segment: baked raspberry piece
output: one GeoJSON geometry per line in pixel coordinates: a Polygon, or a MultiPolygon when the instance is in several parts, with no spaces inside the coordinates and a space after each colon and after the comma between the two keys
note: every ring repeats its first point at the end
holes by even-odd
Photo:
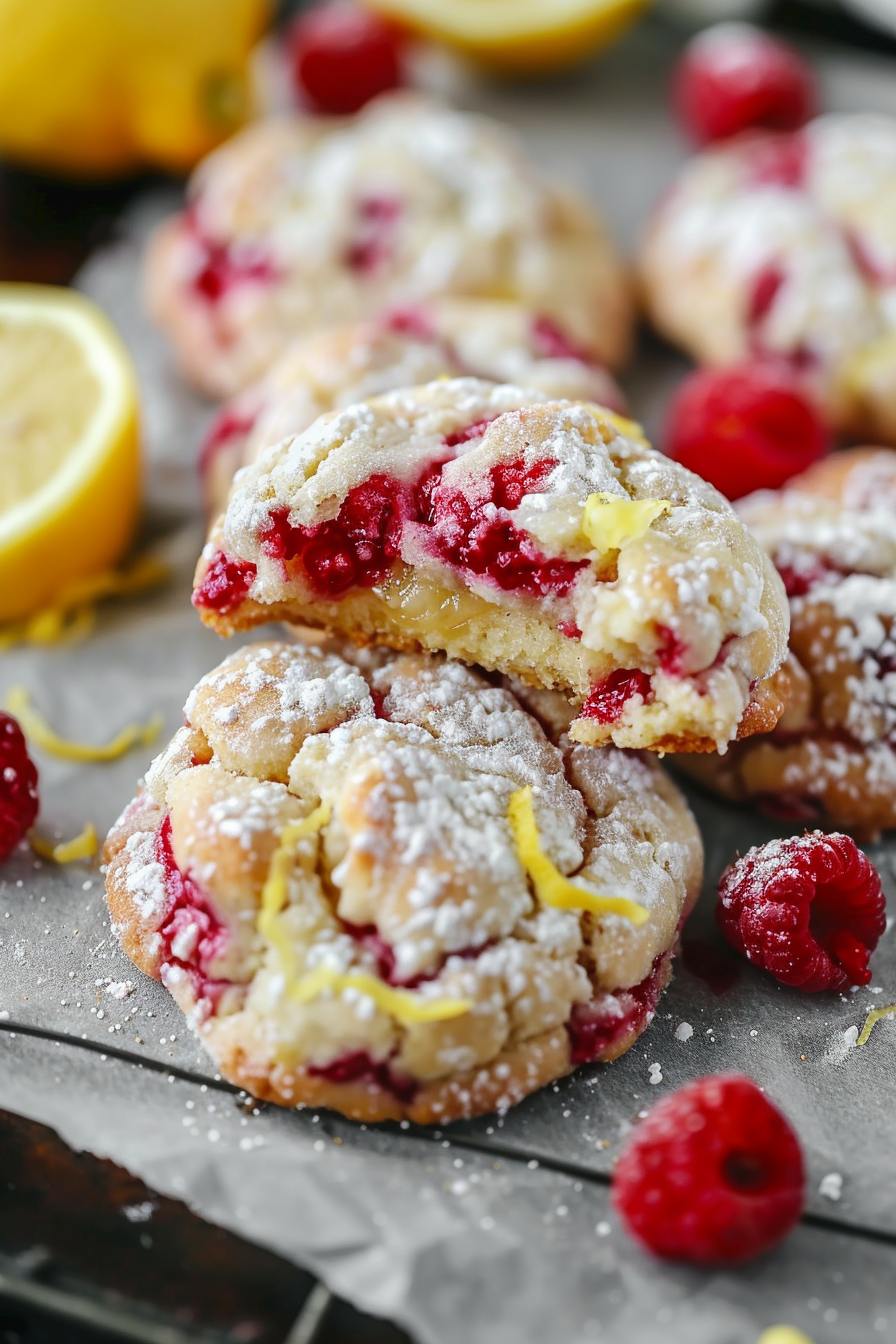
{"type": "Polygon", "coordinates": [[[817,102],[814,76],[809,66],[793,48],[749,24],[723,23],[702,31],[687,46],[675,72],[673,94],[677,116],[692,140],[701,145],[726,138],[752,128],[796,130],[812,116],[817,102]]]}
{"type": "Polygon", "coordinates": [[[23,838],[36,819],[39,805],[37,769],[28,754],[25,738],[16,720],[0,710],[0,863],[5,860],[23,838]]]}
{"type": "Polygon", "coordinates": [[[702,1264],[733,1264],[747,1261],[775,1246],[795,1227],[804,1204],[804,1167],[799,1140],[787,1120],[750,1079],[737,1075],[718,1075],[695,1080],[656,1105],[631,1138],[613,1173],[612,1203],[632,1235],[655,1255],[702,1264]]]}
{"type": "Polygon", "coordinates": [[[777,488],[824,456],[830,444],[822,417],[805,395],[794,376],[785,366],[769,361],[758,361],[725,368],[704,368],[691,373],[679,387],[669,407],[666,426],[666,453],[717,487],[728,499],[737,499],[756,490],[777,488]]]}
{"type": "Polygon", "coordinates": [[[403,83],[403,38],[397,26],[355,4],[338,2],[320,5],[298,16],[290,28],[287,41],[292,75],[298,92],[319,111],[351,115],[376,96],[403,83]]]}
{"type": "Polygon", "coordinates": [[[885,901],[879,875],[868,858],[847,835],[816,832],[755,847],[726,869],[721,878],[716,913],[719,927],[731,945],[782,983],[811,993],[870,982],[869,958],[885,928],[885,901]]]}

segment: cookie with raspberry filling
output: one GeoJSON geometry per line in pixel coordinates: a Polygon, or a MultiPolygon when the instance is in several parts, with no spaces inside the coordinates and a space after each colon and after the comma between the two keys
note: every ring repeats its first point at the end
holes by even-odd
{"type": "Polygon", "coordinates": [[[508,1106],[583,1062],[612,1059],[628,1048],[649,1023],[667,979],[679,929],[699,890],[703,858],[699,833],[682,797],[652,758],[551,740],[513,695],[459,664],[418,655],[383,655],[359,665],[310,647],[274,643],[243,648],[202,680],[186,702],[186,724],[152,766],[145,787],[118,820],[106,843],[108,904],[123,947],[142,970],[163,980],[225,1076],[257,1096],[287,1105],[326,1105],[358,1119],[441,1122],[508,1106]]]}
{"type": "Polygon", "coordinates": [[[689,161],[658,208],[646,234],[640,257],[641,280],[649,315],[660,332],[703,364],[730,365],[755,357],[786,366],[823,411],[830,429],[854,440],[896,442],[896,118],[863,114],[824,116],[793,132],[749,132],[708,150],[689,161]]]}
{"type": "Polygon", "coordinates": [[[856,449],[834,455],[777,491],[760,492],[740,502],[740,513],[777,564],[788,593],[791,611],[790,668],[793,690],[783,716],[771,736],[735,744],[723,759],[681,757],[679,764],[728,798],[753,801],[780,818],[844,830],[865,839],[896,826],[896,534],[892,523],[896,506],[896,452],[885,449],[856,449]]]}
{"type": "Polygon", "coordinates": [[[544,182],[511,134],[491,121],[403,92],[379,97],[351,120],[297,114],[256,123],[202,162],[189,185],[187,209],[159,227],[147,254],[145,285],[148,308],[172,341],[184,373],[199,389],[215,397],[230,396],[261,377],[289,343],[327,327],[367,320],[397,307],[448,295],[516,300],[563,332],[567,343],[615,369],[628,358],[634,308],[628,274],[606,230],[584,198],[544,182]]]}
{"type": "Polygon", "coordinates": [[[728,503],[708,484],[647,446],[637,426],[588,402],[554,402],[518,388],[459,378],[390,393],[321,418],[304,433],[269,447],[240,478],[225,515],[215,526],[198,568],[193,600],[203,619],[223,635],[278,619],[321,628],[359,642],[436,651],[566,694],[575,702],[574,740],[639,748],[716,750],[740,734],[771,728],[781,710],[770,682],[786,652],[787,604],[775,570],[728,503]]]}

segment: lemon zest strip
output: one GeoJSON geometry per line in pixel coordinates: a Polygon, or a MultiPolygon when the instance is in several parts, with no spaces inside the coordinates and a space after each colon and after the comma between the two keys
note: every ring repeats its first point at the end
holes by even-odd
{"type": "Polygon", "coordinates": [[[88,859],[96,854],[98,847],[98,836],[93,823],[87,822],[79,834],[66,842],[53,844],[34,834],[29,836],[29,842],[34,853],[43,858],[59,864],[64,864],[81,859],[88,859]]]}
{"type": "Polygon", "coordinates": [[[109,570],[74,581],[61,590],[52,604],[34,613],[26,619],[0,627],[0,651],[22,644],[45,646],[64,642],[73,643],[86,637],[94,627],[96,618],[94,604],[106,598],[136,595],[159,587],[171,577],[169,568],[151,556],[143,556],[123,571],[109,570]]]}
{"type": "Polygon", "coordinates": [[[599,915],[610,913],[619,915],[638,927],[649,920],[649,912],[635,901],[592,891],[569,880],[563,875],[541,848],[533,806],[531,786],[527,786],[512,794],[508,808],[508,817],[520,861],[532,881],[537,897],[543,904],[563,909],[584,910],[599,915]]]}
{"type": "Polygon", "coordinates": [[[861,1046],[867,1042],[876,1023],[884,1018],[896,1015],[896,1003],[870,1010],[860,1033],[856,1041],[856,1045],[861,1046]]]}
{"type": "Polygon", "coordinates": [[[330,821],[331,805],[325,801],[300,821],[287,824],[282,831],[278,845],[271,858],[267,878],[263,887],[257,924],[258,932],[275,948],[287,985],[287,992],[297,1003],[308,1003],[327,990],[341,992],[350,988],[368,996],[383,1010],[405,1024],[446,1020],[467,1013],[472,1006],[470,1000],[447,998],[427,998],[416,993],[387,986],[375,976],[360,971],[343,973],[322,964],[303,977],[297,977],[295,948],[283,926],[281,917],[288,900],[288,878],[294,861],[295,847],[301,840],[319,832],[330,821]]]}
{"type": "Polygon", "coordinates": [[[261,904],[257,920],[258,933],[276,950],[285,979],[294,980],[297,974],[295,948],[291,939],[283,926],[280,916],[288,901],[288,878],[294,864],[295,848],[300,841],[317,833],[328,823],[331,813],[330,803],[322,803],[306,817],[286,825],[281,833],[278,845],[271,857],[267,877],[262,891],[261,904]]]}
{"type": "Polygon", "coordinates": [[[645,534],[655,520],[670,511],[671,503],[667,500],[634,500],[603,492],[597,492],[589,495],[585,503],[581,528],[586,538],[601,552],[620,549],[626,543],[640,539],[645,534]]]}
{"type": "Polygon", "coordinates": [[[640,443],[647,444],[643,427],[637,422],[597,403],[590,403],[591,408],[599,419],[608,423],[620,434],[625,437],[634,439],[640,443]]]}
{"type": "Polygon", "coordinates": [[[354,990],[372,999],[378,1007],[405,1025],[447,1020],[467,1014],[473,1006],[471,1000],[443,997],[429,999],[418,993],[389,986],[375,976],[363,971],[341,972],[327,965],[320,965],[289,987],[289,994],[299,1003],[308,1003],[328,989],[340,993],[349,990],[354,990]]]}
{"type": "Polygon", "coordinates": [[[765,1329],[757,1341],[757,1344],[813,1344],[812,1340],[801,1331],[795,1327],[787,1325],[776,1325],[765,1329]]]}
{"type": "Polygon", "coordinates": [[[7,694],[4,707],[17,718],[25,735],[46,752],[61,759],[82,762],[108,762],[118,759],[136,745],[151,745],[158,737],[163,723],[162,715],[157,714],[145,725],[128,725],[106,744],[93,745],[65,739],[56,733],[32,705],[27,690],[21,686],[13,686],[7,694]]]}

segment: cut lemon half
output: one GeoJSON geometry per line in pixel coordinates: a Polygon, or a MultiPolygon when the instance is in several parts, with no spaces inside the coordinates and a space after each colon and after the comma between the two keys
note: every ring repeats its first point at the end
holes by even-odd
{"type": "Polygon", "coordinates": [[[0,623],[20,618],[50,603],[62,587],[114,565],[126,549],[134,530],[140,494],[140,474],[136,380],[130,358],[114,328],[95,305],[74,291],[55,287],[0,284],[0,623]]]}
{"type": "Polygon", "coordinates": [[[519,73],[547,71],[569,65],[608,44],[644,10],[649,0],[365,0],[368,6],[427,35],[450,43],[493,69],[519,73]]]}

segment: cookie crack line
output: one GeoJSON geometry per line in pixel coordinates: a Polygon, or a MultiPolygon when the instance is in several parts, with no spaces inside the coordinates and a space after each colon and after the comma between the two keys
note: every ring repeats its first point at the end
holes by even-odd
{"type": "MultiPolygon", "coordinates": [[[[228,1082],[135,1054],[117,1047],[75,1038],[67,1034],[10,1020],[0,1022],[0,1033],[26,1036],[104,1056],[194,1085],[208,1087],[237,1098],[247,1095],[245,1091],[228,1082]]],[[[573,1161],[501,1143],[488,1145],[470,1136],[450,1131],[449,1144],[493,1159],[498,1157],[505,1161],[526,1166],[534,1160],[540,1168],[606,1188],[610,1185],[610,1174],[573,1161]]],[[[801,1224],[839,1236],[846,1235],[864,1241],[896,1248],[896,1232],[845,1222],[829,1216],[806,1212],[801,1219],[801,1224]]],[[[405,1129],[392,1122],[383,1122],[376,1128],[403,1142],[423,1142],[443,1147],[446,1130],[410,1124],[405,1129]]],[[[321,1115],[324,1127],[316,1126],[317,1132],[328,1133],[327,1124],[333,1124],[346,1130],[355,1130],[359,1126],[332,1111],[319,1112],[307,1107],[306,1115],[321,1115]]]]}

